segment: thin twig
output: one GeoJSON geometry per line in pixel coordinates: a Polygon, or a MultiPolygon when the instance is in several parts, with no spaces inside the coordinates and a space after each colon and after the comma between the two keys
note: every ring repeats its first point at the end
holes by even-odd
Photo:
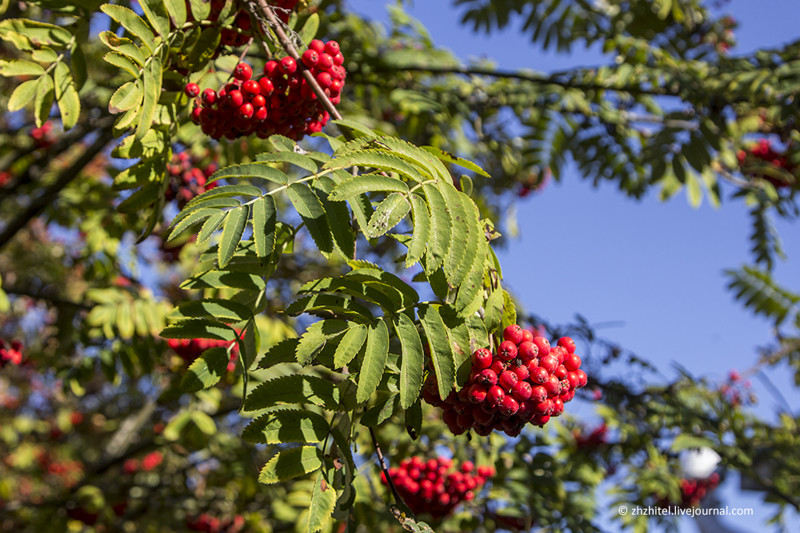
{"type": "Polygon", "coordinates": [[[382,471],[387,481],[387,483],[391,491],[396,502],[406,504],[398,492],[396,487],[389,473],[383,454],[379,445],[373,428],[369,426],[369,431],[379,462],[382,471]]]}

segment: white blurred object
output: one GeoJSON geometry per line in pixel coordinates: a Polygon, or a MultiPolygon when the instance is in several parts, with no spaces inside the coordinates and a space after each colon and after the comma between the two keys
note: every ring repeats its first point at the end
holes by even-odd
{"type": "Polygon", "coordinates": [[[715,471],[721,459],[721,457],[712,448],[701,448],[697,449],[685,450],[681,453],[680,459],[682,470],[687,478],[698,479],[706,479],[715,471]]]}

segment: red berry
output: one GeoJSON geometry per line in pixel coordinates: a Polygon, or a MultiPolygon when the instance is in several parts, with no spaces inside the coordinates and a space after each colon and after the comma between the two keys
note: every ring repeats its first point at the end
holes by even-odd
{"type": "Polygon", "coordinates": [[[498,385],[505,391],[509,391],[519,382],[519,378],[515,372],[509,370],[505,370],[498,378],[498,385]]]}
{"type": "Polygon", "coordinates": [[[522,342],[523,338],[522,329],[519,325],[515,324],[506,327],[503,332],[503,336],[504,340],[512,342],[518,345],[522,342]]]}
{"type": "Polygon", "coordinates": [[[526,381],[520,381],[513,387],[512,394],[517,400],[522,401],[528,400],[531,396],[532,392],[532,387],[530,383],[526,381]]]}
{"type": "Polygon", "coordinates": [[[493,371],[498,375],[502,373],[505,369],[507,365],[505,362],[498,358],[496,358],[493,362],[491,367],[489,368],[493,371]]]}
{"type": "Polygon", "coordinates": [[[316,75],[316,79],[322,88],[327,88],[331,86],[333,80],[330,74],[326,72],[321,72],[316,75]]]}
{"type": "Polygon", "coordinates": [[[540,358],[539,361],[539,366],[544,369],[549,373],[553,373],[559,365],[558,360],[555,356],[551,355],[547,355],[540,358]]]}
{"type": "Polygon", "coordinates": [[[480,370],[487,369],[492,365],[493,359],[493,355],[488,349],[482,348],[473,352],[472,359],[472,368],[480,370]]]}
{"type": "Polygon", "coordinates": [[[252,69],[249,64],[243,63],[238,63],[234,69],[233,74],[234,78],[241,81],[245,81],[249,80],[252,76],[252,69]]]}
{"type": "Polygon", "coordinates": [[[313,39],[309,44],[309,49],[311,49],[315,51],[319,54],[323,53],[325,50],[325,43],[322,41],[318,39],[313,39]]]}
{"type": "Polygon", "coordinates": [[[527,380],[530,375],[528,368],[524,365],[520,365],[513,368],[508,368],[517,374],[519,381],[527,380]]]}
{"type": "Polygon", "coordinates": [[[318,51],[311,49],[307,49],[303,54],[301,58],[302,61],[306,67],[311,68],[315,67],[319,60],[319,55],[320,55],[318,51]]]}
{"type": "Polygon", "coordinates": [[[561,384],[559,379],[555,376],[551,375],[544,383],[544,387],[547,391],[549,397],[553,397],[559,395],[561,391],[561,384]]]}
{"type": "Polygon", "coordinates": [[[297,69],[297,64],[294,58],[288,56],[281,59],[278,67],[279,71],[285,74],[293,74],[297,69]]]}
{"type": "Polygon", "coordinates": [[[576,345],[574,341],[571,337],[565,337],[560,338],[557,343],[557,345],[566,348],[569,354],[573,354],[576,349],[576,345]]]}
{"type": "Polygon", "coordinates": [[[490,406],[495,406],[502,402],[505,397],[505,393],[501,387],[495,385],[489,389],[486,399],[486,403],[490,406]]]}
{"type": "Polygon", "coordinates": [[[326,53],[319,54],[319,57],[317,67],[322,70],[328,70],[335,65],[334,64],[332,56],[326,53]]]}
{"type": "Polygon", "coordinates": [[[266,107],[260,106],[255,109],[255,111],[253,116],[256,120],[260,121],[264,121],[267,118],[268,114],[266,107]]]}
{"type": "Polygon", "coordinates": [[[493,370],[489,369],[484,369],[476,375],[475,379],[475,383],[483,385],[489,387],[496,385],[498,379],[497,375],[493,370]]]}
{"type": "Polygon", "coordinates": [[[248,102],[249,103],[244,103],[238,108],[237,113],[237,117],[243,119],[248,119],[252,117],[254,113],[254,108],[252,104],[248,102]]]}
{"type": "Polygon", "coordinates": [[[523,329],[523,342],[530,342],[532,341],[534,337],[533,333],[529,330],[525,329],[523,329]]]}
{"type": "Polygon", "coordinates": [[[192,122],[196,124],[200,124],[201,122],[200,116],[204,108],[197,106],[195,107],[194,107],[191,113],[191,118],[192,122]]]}
{"type": "Polygon", "coordinates": [[[570,371],[575,371],[579,369],[582,362],[580,357],[573,353],[571,353],[565,358],[564,362],[564,366],[570,371]]]}
{"type": "Polygon", "coordinates": [[[498,348],[497,354],[500,359],[507,361],[514,359],[517,355],[517,346],[513,342],[509,341],[503,341],[498,348]]]}
{"type": "Polygon", "coordinates": [[[519,345],[518,352],[518,356],[522,361],[526,363],[538,357],[539,351],[536,345],[529,341],[524,341],[519,345]]]}
{"type": "Polygon", "coordinates": [[[485,386],[474,384],[469,389],[469,400],[473,403],[478,404],[483,402],[486,398],[488,390],[485,386]]]}
{"type": "Polygon", "coordinates": [[[340,47],[337,41],[328,41],[325,45],[324,49],[326,53],[330,54],[332,56],[338,53],[339,53],[340,47]]]}
{"type": "Polygon", "coordinates": [[[263,77],[258,81],[259,85],[261,94],[266,97],[271,95],[274,90],[274,86],[272,81],[267,77],[263,77]]]}
{"type": "Polygon", "coordinates": [[[266,100],[264,96],[260,94],[256,94],[258,95],[253,96],[251,100],[251,102],[255,108],[264,107],[266,104],[266,100]]]}
{"type": "Polygon", "coordinates": [[[564,410],[564,404],[562,400],[558,398],[557,398],[553,400],[553,409],[551,413],[551,416],[558,416],[562,414],[564,410]]]}
{"type": "Polygon", "coordinates": [[[577,376],[578,374],[579,382],[579,387],[583,387],[587,385],[588,379],[586,373],[582,370],[578,369],[576,372],[577,376]]]}
{"type": "Polygon", "coordinates": [[[333,57],[334,65],[341,66],[344,62],[344,58],[341,52],[334,54],[333,57]]]}
{"type": "Polygon", "coordinates": [[[510,416],[514,414],[518,411],[519,407],[519,403],[511,396],[505,396],[498,406],[498,410],[502,415],[506,416],[510,416]]]}
{"type": "Polygon", "coordinates": [[[217,100],[217,92],[210,88],[203,91],[201,98],[202,101],[205,106],[210,106],[214,104],[217,100]]]}
{"type": "Polygon", "coordinates": [[[254,80],[248,80],[243,83],[242,87],[242,91],[246,94],[252,97],[260,93],[260,86],[258,82],[254,80]]]}
{"type": "Polygon", "coordinates": [[[547,370],[541,367],[535,367],[531,370],[529,366],[530,372],[530,378],[533,383],[544,383],[548,378],[550,374],[547,370]]]}
{"type": "Polygon", "coordinates": [[[227,93],[227,100],[228,104],[232,107],[238,108],[242,105],[244,101],[244,97],[241,91],[237,90],[232,90],[227,93]]]}
{"type": "Polygon", "coordinates": [[[275,60],[271,60],[266,62],[263,68],[263,73],[267,76],[272,77],[278,67],[278,62],[274,61],[275,60]]]}
{"type": "Polygon", "coordinates": [[[542,337],[535,337],[531,340],[537,347],[539,351],[539,356],[541,357],[549,354],[550,350],[550,343],[546,338],[542,337]]]}
{"type": "Polygon", "coordinates": [[[191,98],[197,97],[200,93],[199,86],[195,83],[187,83],[184,90],[185,94],[191,98]]]}

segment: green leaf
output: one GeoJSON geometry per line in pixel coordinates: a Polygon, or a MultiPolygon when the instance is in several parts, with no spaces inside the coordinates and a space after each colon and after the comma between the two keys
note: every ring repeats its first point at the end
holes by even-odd
{"type": "Polygon", "coordinates": [[[15,59],[13,60],[0,60],[0,76],[8,77],[19,76],[39,76],[45,72],[44,68],[37,63],[31,61],[20,59],[15,59]]]}
{"type": "Polygon", "coordinates": [[[390,312],[395,312],[397,308],[410,306],[416,304],[419,300],[419,295],[413,288],[398,277],[392,273],[381,270],[374,265],[365,262],[368,266],[361,266],[357,261],[349,261],[347,262],[355,269],[345,275],[345,279],[350,280],[356,280],[367,283],[369,287],[381,291],[392,299],[394,306],[386,310],[390,312]]]}
{"type": "Polygon", "coordinates": [[[219,244],[218,253],[218,262],[219,268],[224,268],[233,256],[237,246],[242,237],[245,228],[249,213],[249,206],[243,205],[229,211],[223,227],[223,233],[219,244]]]}
{"type": "Polygon", "coordinates": [[[191,10],[195,20],[204,20],[208,18],[210,14],[210,3],[206,0],[190,0],[191,10]]]}
{"type": "Polygon", "coordinates": [[[360,420],[361,424],[368,427],[374,427],[379,425],[391,417],[398,402],[399,397],[398,393],[394,393],[379,401],[375,405],[366,411],[365,411],[360,420]]]}
{"type": "Polygon", "coordinates": [[[143,87],[141,81],[137,79],[126,83],[121,86],[112,94],[108,107],[110,113],[117,114],[124,112],[139,106],[143,98],[143,87]]]}
{"type": "Polygon", "coordinates": [[[358,322],[370,322],[374,318],[370,310],[347,296],[339,294],[314,294],[301,297],[294,301],[286,310],[286,314],[293,316],[297,316],[303,313],[308,313],[324,317],[334,316],[358,322]]]}
{"type": "Polygon", "coordinates": [[[355,133],[360,134],[356,136],[366,136],[373,137],[377,134],[372,130],[364,125],[354,121],[345,119],[337,120],[330,121],[338,126],[346,128],[350,130],[355,133]]]}
{"type": "Polygon", "coordinates": [[[316,533],[326,528],[334,511],[337,499],[337,493],[333,486],[326,480],[323,472],[320,472],[315,481],[311,496],[306,533],[316,533]]]}
{"type": "Polygon", "coordinates": [[[41,127],[44,122],[46,122],[50,114],[54,97],[54,84],[52,78],[48,75],[43,75],[38,80],[34,105],[34,116],[37,127],[41,127]]]}
{"type": "Polygon", "coordinates": [[[305,474],[315,471],[321,467],[323,463],[323,454],[321,450],[315,446],[303,446],[301,447],[284,450],[275,455],[262,469],[258,479],[260,483],[267,484],[272,484],[286,481],[305,474]]]}
{"type": "Polygon", "coordinates": [[[333,251],[333,239],[331,231],[328,225],[325,210],[323,205],[312,189],[305,183],[299,183],[295,182],[290,185],[286,191],[288,197],[303,220],[314,241],[322,253],[329,253],[333,251]]]}
{"type": "Polygon", "coordinates": [[[339,406],[340,392],[333,383],[320,377],[298,374],[293,374],[272,379],[264,382],[251,391],[246,397],[244,405],[245,410],[252,411],[282,404],[313,404],[331,410],[337,410],[339,406]]]}
{"type": "Polygon", "coordinates": [[[365,233],[368,238],[375,238],[385,234],[402,220],[410,210],[411,206],[404,194],[396,192],[389,195],[377,206],[370,220],[365,233]]]}
{"type": "Polygon", "coordinates": [[[259,363],[259,368],[269,368],[275,365],[283,363],[295,363],[296,359],[295,355],[300,338],[287,338],[271,346],[259,363]]]}
{"type": "Polygon", "coordinates": [[[177,310],[172,312],[168,318],[175,320],[179,320],[187,318],[199,318],[212,317],[222,322],[229,323],[235,323],[249,320],[253,318],[253,314],[249,307],[245,305],[229,299],[213,298],[205,298],[207,299],[189,301],[180,305],[177,310]]]}
{"type": "Polygon", "coordinates": [[[168,39],[170,31],[170,20],[163,0],[140,0],[139,4],[148,20],[162,38],[168,39]]]}
{"type": "Polygon", "coordinates": [[[223,376],[227,373],[227,367],[230,360],[230,355],[227,349],[223,347],[215,347],[204,351],[189,367],[180,384],[181,391],[186,392],[193,392],[209,388],[218,383],[223,376]]]}
{"type": "Polygon", "coordinates": [[[427,337],[430,354],[438,384],[440,398],[446,398],[455,385],[455,360],[451,343],[444,323],[438,310],[435,305],[423,304],[418,309],[420,320],[427,337]]]}
{"type": "Polygon", "coordinates": [[[359,175],[343,181],[336,186],[330,194],[329,199],[337,201],[347,200],[364,193],[373,192],[396,192],[409,193],[408,185],[403,181],[397,178],[374,174],[369,175],[359,175]]]}
{"type": "Polygon", "coordinates": [[[401,313],[392,317],[392,323],[402,348],[400,382],[400,393],[401,407],[406,410],[416,401],[422,387],[424,368],[424,349],[416,325],[406,314],[401,313]]]}
{"type": "Polygon", "coordinates": [[[434,147],[430,146],[423,146],[422,149],[432,154],[442,161],[460,166],[476,173],[482,176],[489,178],[491,177],[486,171],[476,164],[468,160],[458,157],[434,147]]]}
{"type": "MultiPolygon", "coordinates": [[[[313,280],[305,284],[299,289],[298,293],[340,292],[378,305],[383,309],[390,312],[397,308],[402,306],[399,301],[396,301],[387,294],[391,292],[396,292],[390,285],[387,291],[383,289],[387,288],[369,284],[363,280],[343,278],[324,278],[317,280],[313,280]]],[[[368,280],[375,279],[369,276],[368,280]]]]}
{"type": "Polygon", "coordinates": [[[231,328],[214,320],[206,319],[193,319],[191,320],[185,320],[167,327],[160,332],[161,337],[167,339],[192,339],[196,338],[213,339],[231,341],[236,339],[235,331],[231,328]]]}
{"type": "Polygon", "coordinates": [[[135,62],[128,57],[118,52],[110,52],[104,55],[104,60],[110,64],[124,70],[133,76],[133,77],[138,79],[139,67],[135,62]]]}
{"type": "Polygon", "coordinates": [[[260,259],[269,257],[273,253],[275,242],[276,220],[276,209],[274,197],[270,195],[266,195],[256,200],[253,204],[252,227],[253,225],[253,237],[257,254],[260,259]]]}
{"type": "Polygon", "coordinates": [[[394,155],[380,151],[372,150],[366,150],[336,157],[325,165],[325,168],[333,169],[346,168],[357,166],[363,168],[374,168],[380,171],[389,172],[395,172],[417,182],[422,182],[425,178],[415,167],[409,164],[402,159],[394,155]]]}
{"type": "Polygon", "coordinates": [[[10,18],[0,21],[0,38],[7,40],[21,50],[32,51],[43,46],[47,46],[56,49],[64,49],[71,41],[72,35],[68,30],[60,26],[32,20],[19,18],[10,18]]]}
{"type": "MultiPolygon", "coordinates": [[[[267,152],[256,155],[256,161],[260,162],[277,163],[289,163],[315,174],[318,170],[318,166],[312,158],[307,155],[302,154],[291,151],[286,151],[282,152],[267,152]]],[[[269,138],[272,141],[279,136],[273,136],[269,138]]],[[[287,139],[293,146],[293,142],[287,139]]]]}
{"type": "Polygon", "coordinates": [[[257,418],[245,427],[242,434],[243,440],[250,443],[276,444],[294,442],[314,443],[321,442],[326,438],[330,431],[330,427],[327,421],[319,414],[309,411],[303,411],[291,409],[273,411],[257,418]]]}
{"type": "Polygon", "coordinates": [[[195,275],[189,278],[180,285],[181,289],[200,290],[214,288],[230,288],[254,291],[263,291],[266,286],[265,281],[259,276],[255,274],[244,272],[234,272],[226,271],[211,270],[195,275]]]}
{"type": "Polygon", "coordinates": [[[366,326],[362,324],[355,324],[349,328],[336,348],[334,355],[334,368],[340,368],[346,366],[359,352],[363,346],[368,334],[368,330],[366,326]]]}
{"type": "Polygon", "coordinates": [[[187,8],[185,0],[164,0],[164,2],[167,12],[175,27],[180,28],[187,22],[187,8]]]}
{"type": "Polygon", "coordinates": [[[413,220],[413,228],[412,237],[408,245],[408,251],[406,256],[405,267],[409,268],[421,260],[428,242],[431,230],[431,220],[429,211],[424,199],[414,193],[411,197],[411,204],[413,220]]]}
{"type": "Polygon", "coordinates": [[[327,320],[322,320],[311,325],[301,337],[296,354],[297,362],[302,365],[309,363],[325,346],[328,340],[341,334],[347,329],[348,325],[346,321],[335,319],[329,319],[327,320]]]}
{"type": "Polygon", "coordinates": [[[28,80],[18,85],[11,94],[8,101],[8,110],[13,112],[23,108],[34,99],[38,85],[38,79],[33,80],[28,80]]]}
{"type": "Polygon", "coordinates": [[[684,433],[680,433],[674,440],[670,448],[672,451],[678,451],[690,448],[713,448],[716,444],[709,439],[704,437],[684,433]]]}
{"type": "Polygon", "coordinates": [[[63,128],[66,130],[72,129],[79,119],[81,106],[79,97],[72,74],[66,64],[62,62],[58,62],[55,67],[54,74],[56,99],[61,116],[63,128]]]}
{"type": "Polygon", "coordinates": [[[314,39],[318,31],[320,23],[320,18],[318,13],[314,12],[309,16],[301,29],[299,30],[298,34],[303,43],[307,44],[314,39]]]}
{"type": "Polygon", "coordinates": [[[176,224],[172,228],[168,237],[167,242],[172,241],[188,228],[196,225],[203,221],[210,216],[219,213],[219,209],[208,208],[203,209],[198,209],[191,211],[189,215],[183,218],[176,224]]]}
{"type": "Polygon", "coordinates": [[[452,220],[443,196],[438,187],[431,184],[426,184],[422,186],[430,208],[432,232],[431,230],[427,248],[426,261],[427,273],[432,272],[439,268],[443,263],[451,244],[452,220]]]}
{"type": "Polygon", "coordinates": [[[100,40],[108,47],[115,52],[129,59],[137,66],[133,73],[134,77],[138,77],[138,68],[143,68],[145,65],[145,57],[139,47],[132,41],[126,38],[117,36],[114,32],[104,31],[99,34],[100,40]]]}
{"type": "Polygon", "coordinates": [[[503,312],[500,325],[501,331],[509,326],[517,323],[517,318],[516,309],[510,295],[507,291],[503,290],[503,312]]]}
{"type": "Polygon", "coordinates": [[[475,245],[474,234],[478,228],[470,228],[467,223],[467,211],[461,199],[471,202],[468,197],[460,195],[453,185],[445,183],[439,183],[439,189],[443,196],[451,217],[452,230],[451,237],[451,244],[447,254],[444,259],[443,268],[449,283],[452,287],[457,287],[463,280],[463,276],[467,274],[465,269],[458,270],[463,261],[467,253],[467,249],[470,244],[475,245]],[[470,230],[472,230],[472,239],[470,243],[470,230]],[[460,272],[461,278],[456,276],[460,272]]]}
{"type": "Polygon", "coordinates": [[[155,36],[147,23],[132,10],[123,6],[111,4],[104,4],[101,8],[101,10],[125,28],[129,33],[140,39],[152,55],[156,48],[155,40],[155,36]]]}
{"type": "Polygon", "coordinates": [[[359,403],[363,403],[369,399],[376,390],[384,372],[388,356],[389,344],[389,334],[385,320],[379,320],[369,326],[364,357],[358,377],[358,386],[355,400],[359,403]]]}
{"type": "Polygon", "coordinates": [[[80,91],[88,78],[88,74],[85,55],[82,46],[76,45],[71,52],[70,63],[75,81],[77,90],[80,91]]]}
{"type": "Polygon", "coordinates": [[[149,68],[144,68],[143,74],[144,80],[144,88],[142,109],[137,126],[135,136],[136,139],[142,139],[150,128],[152,124],[155,113],[155,108],[161,93],[162,73],[162,64],[160,59],[156,56],[151,58],[149,68]]]}
{"type": "Polygon", "coordinates": [[[201,245],[207,241],[211,236],[225,221],[229,212],[227,211],[221,211],[214,215],[210,215],[198,233],[196,244],[201,245]]]}
{"type": "Polygon", "coordinates": [[[277,184],[284,185],[288,183],[288,176],[284,173],[267,163],[249,163],[247,164],[235,165],[222,168],[212,174],[207,181],[209,183],[222,179],[241,178],[260,178],[277,184]]]}

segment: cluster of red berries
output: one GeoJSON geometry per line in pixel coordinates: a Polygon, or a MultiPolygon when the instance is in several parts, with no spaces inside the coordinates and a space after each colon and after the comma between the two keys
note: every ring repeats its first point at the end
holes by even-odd
{"type": "Polygon", "coordinates": [[[0,339],[0,368],[1,368],[8,364],[9,365],[19,366],[22,362],[22,349],[23,347],[21,342],[16,340],[11,341],[10,343],[3,339],[0,339]]]}
{"type": "Polygon", "coordinates": [[[186,520],[186,526],[188,530],[210,533],[239,533],[244,530],[245,524],[245,518],[241,515],[236,515],[232,518],[222,520],[207,513],[203,513],[196,517],[188,517],[186,520]]]}
{"type": "Polygon", "coordinates": [[[167,166],[169,177],[169,184],[165,194],[167,201],[177,199],[179,208],[183,208],[191,199],[215,187],[217,182],[207,183],[207,179],[217,170],[218,166],[215,162],[210,163],[203,168],[199,168],[198,164],[186,150],[179,153],[173,154],[172,160],[167,166]]]}
{"type": "Polygon", "coordinates": [[[426,380],[423,390],[423,400],[443,409],[442,418],[453,434],[460,435],[473,428],[478,435],[487,436],[495,429],[502,430],[509,436],[518,436],[527,422],[542,427],[553,416],[558,416],[564,412],[564,404],[573,398],[577,389],[586,385],[588,376],[580,368],[582,359],[575,353],[575,343],[570,337],[562,337],[553,348],[547,339],[515,325],[510,325],[503,332],[504,341],[500,343],[495,354],[485,348],[476,350],[472,355],[472,367],[468,383],[458,392],[453,391],[444,401],[439,398],[436,377],[431,373],[426,380]]]}
{"type": "Polygon", "coordinates": [[[159,451],[154,451],[147,454],[142,458],[141,462],[136,459],[127,459],[123,464],[123,470],[126,474],[131,475],[141,470],[147,472],[151,471],[158,467],[163,462],[163,453],[159,451]]]}
{"type": "Polygon", "coordinates": [[[589,432],[575,430],[573,433],[575,439],[576,445],[579,450],[589,450],[597,448],[603,445],[607,444],[607,436],[608,430],[607,425],[604,423],[589,432]]]}
{"type": "Polygon", "coordinates": [[[681,498],[680,502],[672,502],[665,498],[661,498],[655,505],[663,508],[667,508],[675,506],[684,509],[697,506],[704,497],[719,485],[720,479],[719,475],[715,472],[705,479],[684,479],[680,480],[681,498]]]}
{"type": "Polygon", "coordinates": [[[203,132],[215,139],[225,138],[232,139],[253,134],[265,139],[273,134],[280,134],[297,141],[307,134],[319,132],[331,117],[301,73],[303,69],[309,70],[334,105],[340,103],[346,74],[343,57],[336,41],[313,40],[302,56],[302,66],[293,57],[285,57],[279,61],[270,60],[264,65],[262,78],[253,79],[252,67],[244,62],[235,67],[232,80],[218,92],[210,88],[206,89],[201,93],[198,84],[190,83],[185,86],[185,93],[192,98],[198,98],[191,114],[192,121],[201,126],[203,132]]]}
{"type": "Polygon", "coordinates": [[[54,460],[48,452],[43,451],[38,454],[37,460],[39,468],[57,479],[59,483],[66,487],[72,487],[81,479],[84,471],[84,466],[81,461],[65,460],[62,461],[54,460]]]}
{"type": "MultiPolygon", "coordinates": [[[[402,462],[399,467],[389,468],[389,474],[403,500],[414,513],[429,513],[437,519],[447,515],[462,501],[470,501],[487,480],[495,475],[495,468],[487,466],[478,467],[476,473],[473,462],[465,461],[460,467],[450,471],[456,465],[452,459],[442,457],[425,461],[417,456],[402,462]]],[[[385,475],[382,474],[382,482],[386,485],[385,475]]]]}
{"type": "Polygon", "coordinates": [[[719,391],[725,400],[734,408],[741,406],[743,404],[753,404],[757,401],[755,394],[752,390],[751,382],[748,380],[742,380],[741,376],[735,369],[729,372],[727,381],[720,386],[719,391]]]}
{"type": "Polygon", "coordinates": [[[6,171],[0,171],[0,188],[4,187],[10,183],[13,177],[13,176],[10,172],[6,171]]]}
{"type": "MultiPolygon", "coordinates": [[[[793,176],[797,176],[796,175],[797,167],[790,162],[786,154],[778,152],[772,145],[771,141],[767,139],[761,139],[758,143],[746,150],[738,150],[737,157],[740,166],[744,172],[753,177],[757,176],[747,168],[755,163],[767,164],[777,168],[784,170],[793,176]]],[[[781,188],[790,187],[796,182],[796,178],[792,179],[786,176],[777,177],[773,175],[765,174],[758,176],[773,184],[776,187],[781,188]]]]}
{"type": "Polygon", "coordinates": [[[41,127],[36,127],[31,131],[31,135],[37,148],[47,148],[55,142],[55,134],[52,132],[53,124],[47,120],[41,127]]]}
{"type": "MultiPolygon", "coordinates": [[[[168,344],[184,361],[185,363],[189,364],[197,358],[205,351],[211,348],[220,347],[227,348],[236,342],[211,339],[199,339],[169,339],[168,344]]],[[[234,345],[231,351],[231,358],[226,369],[230,372],[235,370],[236,360],[238,353],[238,346],[234,345]]]]}

